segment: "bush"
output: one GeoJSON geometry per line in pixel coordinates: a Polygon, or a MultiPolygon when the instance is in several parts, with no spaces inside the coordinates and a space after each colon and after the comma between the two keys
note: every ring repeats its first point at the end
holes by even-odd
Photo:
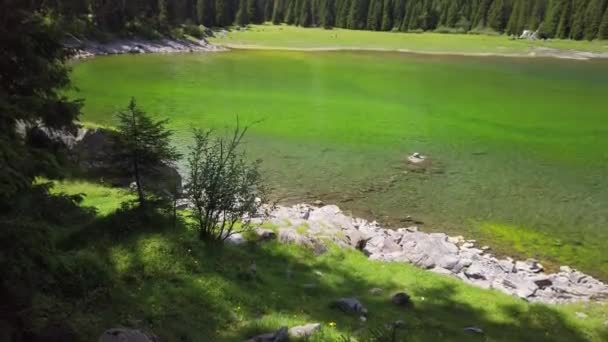
{"type": "Polygon", "coordinates": [[[125,27],[128,35],[142,38],[150,40],[158,40],[163,38],[163,35],[150,23],[146,21],[138,20],[134,20],[127,23],[125,27]]]}
{"type": "Polygon", "coordinates": [[[185,34],[194,37],[198,39],[203,39],[206,35],[206,33],[207,29],[203,26],[201,25],[199,26],[191,24],[186,24],[188,25],[184,25],[183,29],[185,34]]]}
{"type": "Polygon", "coordinates": [[[243,154],[238,152],[239,145],[248,128],[240,129],[237,119],[237,125],[231,138],[210,138],[210,131],[195,130],[194,135],[195,142],[188,159],[190,183],[187,188],[188,195],[194,206],[193,212],[194,220],[198,223],[199,239],[211,241],[223,241],[236,232],[236,226],[242,232],[249,230],[250,226],[246,220],[258,214],[263,199],[265,195],[265,188],[259,170],[259,162],[247,163],[243,154]]]}
{"type": "Polygon", "coordinates": [[[494,30],[494,29],[487,27],[476,27],[468,32],[469,34],[480,35],[499,36],[501,35],[501,33],[494,30]]]}
{"type": "Polygon", "coordinates": [[[468,32],[463,28],[455,28],[451,27],[439,26],[433,31],[437,33],[454,34],[462,34],[468,32]]]}

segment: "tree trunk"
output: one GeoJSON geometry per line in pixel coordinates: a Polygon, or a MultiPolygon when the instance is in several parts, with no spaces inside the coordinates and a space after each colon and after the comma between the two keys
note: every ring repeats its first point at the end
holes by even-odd
{"type": "Polygon", "coordinates": [[[134,169],[134,173],[137,191],[138,193],[138,200],[141,208],[143,208],[145,204],[145,198],[141,183],[141,178],[139,168],[139,166],[136,159],[134,157],[133,165],[134,169]]]}

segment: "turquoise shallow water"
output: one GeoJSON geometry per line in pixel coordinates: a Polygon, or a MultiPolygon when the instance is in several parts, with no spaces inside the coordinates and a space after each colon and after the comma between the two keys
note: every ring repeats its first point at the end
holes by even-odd
{"type": "Polygon", "coordinates": [[[253,126],[246,145],[251,157],[263,158],[264,171],[277,196],[288,202],[320,198],[361,215],[395,225],[408,225],[407,216],[425,223],[423,227],[476,237],[501,252],[538,257],[549,262],[571,264],[608,279],[607,229],[608,211],[608,149],[608,61],[565,61],[553,59],[483,58],[360,52],[324,52],[238,51],[218,54],[118,56],[99,58],[74,65],[73,80],[86,102],[83,120],[112,125],[112,114],[134,95],[145,110],[159,117],[169,117],[179,146],[189,144],[191,127],[215,128],[218,132],[233,124],[237,114],[242,122],[263,121],[253,126]],[[422,172],[409,168],[404,158],[415,151],[431,156],[432,166],[422,172]]]}

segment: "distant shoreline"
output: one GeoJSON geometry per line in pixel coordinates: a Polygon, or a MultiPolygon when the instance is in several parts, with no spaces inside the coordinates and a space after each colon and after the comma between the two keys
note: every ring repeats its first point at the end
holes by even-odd
{"type": "Polygon", "coordinates": [[[496,57],[519,58],[551,58],[577,60],[608,59],[608,53],[589,52],[572,50],[565,50],[550,48],[535,48],[531,51],[527,53],[508,53],[486,52],[465,52],[443,51],[428,51],[398,48],[351,47],[347,46],[343,47],[336,46],[303,48],[301,47],[290,47],[272,46],[252,44],[229,44],[213,43],[217,46],[237,50],[267,50],[290,51],[317,52],[348,51],[392,52],[428,55],[435,55],[481,57],[496,57]]]}

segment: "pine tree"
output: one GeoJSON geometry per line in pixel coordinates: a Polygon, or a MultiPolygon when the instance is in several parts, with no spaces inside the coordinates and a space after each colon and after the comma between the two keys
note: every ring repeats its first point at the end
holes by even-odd
{"type": "Polygon", "coordinates": [[[214,0],[197,0],[196,6],[198,23],[203,25],[207,27],[211,27],[215,25],[214,10],[215,12],[214,5],[214,0]]]}
{"type": "Polygon", "coordinates": [[[573,0],[573,8],[572,17],[570,18],[571,22],[571,28],[569,38],[578,40],[583,38],[585,33],[585,17],[586,7],[589,1],[585,0],[573,0]]]}
{"type": "Polygon", "coordinates": [[[402,24],[405,12],[405,0],[394,0],[394,4],[393,15],[394,13],[393,22],[393,27],[395,27],[399,28],[402,24]]]}
{"type": "Polygon", "coordinates": [[[256,0],[246,0],[246,16],[248,20],[248,23],[258,23],[260,22],[258,13],[256,0]]]}
{"type": "Polygon", "coordinates": [[[607,7],[604,14],[602,18],[602,21],[600,25],[598,34],[598,38],[604,40],[608,40],[608,7],[607,7]]]}
{"type": "Polygon", "coordinates": [[[459,18],[459,5],[457,1],[450,1],[450,5],[447,8],[445,19],[445,25],[448,27],[455,27],[456,24],[459,18]]]}
{"type": "Polygon", "coordinates": [[[380,28],[382,16],[382,0],[370,0],[367,16],[367,23],[366,28],[369,30],[379,30],[380,28]]]}
{"type": "Polygon", "coordinates": [[[347,28],[352,29],[361,29],[365,28],[366,24],[366,17],[368,6],[367,0],[352,0],[351,5],[349,11],[347,23],[347,28]]]}
{"type": "Polygon", "coordinates": [[[276,25],[280,24],[283,20],[284,19],[283,6],[283,0],[274,0],[273,2],[272,23],[276,25]]]}
{"type": "Polygon", "coordinates": [[[585,26],[584,38],[588,40],[592,40],[598,36],[600,26],[602,18],[602,10],[606,4],[606,0],[591,0],[591,1],[585,12],[585,17],[584,21],[586,25],[585,26]]]}
{"type": "Polygon", "coordinates": [[[292,25],[296,23],[296,0],[286,0],[289,2],[287,8],[285,16],[285,20],[284,20],[287,24],[292,25]]]}
{"type": "Polygon", "coordinates": [[[235,24],[239,26],[246,26],[249,22],[247,7],[247,2],[250,0],[240,0],[238,9],[235,20],[235,24]]]}
{"type": "Polygon", "coordinates": [[[322,2],[321,17],[321,24],[324,28],[328,29],[332,27],[333,27],[335,19],[335,1],[333,0],[323,0],[322,2]]]}
{"type": "Polygon", "coordinates": [[[495,0],[490,8],[488,16],[488,24],[490,27],[498,32],[503,32],[506,24],[506,10],[504,0],[495,0]]]}
{"type": "Polygon", "coordinates": [[[560,18],[558,26],[557,25],[556,35],[558,38],[565,39],[569,37],[571,26],[572,0],[564,0],[563,9],[560,18]]]}
{"type": "Polygon", "coordinates": [[[129,176],[135,180],[140,208],[146,204],[146,186],[143,182],[143,174],[162,164],[171,164],[178,160],[180,155],[170,143],[172,132],[166,129],[167,120],[155,121],[143,111],[138,108],[134,99],[132,98],[127,108],[117,114],[118,121],[117,132],[113,146],[117,149],[113,156],[117,165],[117,169],[126,169],[129,176]]]}
{"type": "Polygon", "coordinates": [[[299,19],[298,24],[303,27],[308,27],[312,25],[312,15],[311,0],[303,0],[303,2],[301,6],[301,11],[299,19]]]}
{"type": "Polygon", "coordinates": [[[521,18],[525,16],[525,4],[526,0],[515,0],[514,6],[506,28],[506,32],[511,35],[519,35],[524,30],[521,26],[523,22],[523,18],[521,18]]]}
{"type": "Polygon", "coordinates": [[[531,11],[526,22],[527,28],[533,30],[537,30],[543,21],[545,17],[546,13],[547,0],[535,0],[531,7],[531,11]]]}
{"type": "Polygon", "coordinates": [[[490,8],[492,4],[492,0],[481,0],[480,4],[479,5],[473,21],[473,26],[476,27],[486,27],[488,24],[488,15],[490,8]]]}
{"type": "Polygon", "coordinates": [[[382,15],[381,28],[379,28],[383,31],[388,31],[392,29],[393,25],[393,1],[391,0],[384,0],[383,7],[382,5],[383,11],[382,15]]]}

